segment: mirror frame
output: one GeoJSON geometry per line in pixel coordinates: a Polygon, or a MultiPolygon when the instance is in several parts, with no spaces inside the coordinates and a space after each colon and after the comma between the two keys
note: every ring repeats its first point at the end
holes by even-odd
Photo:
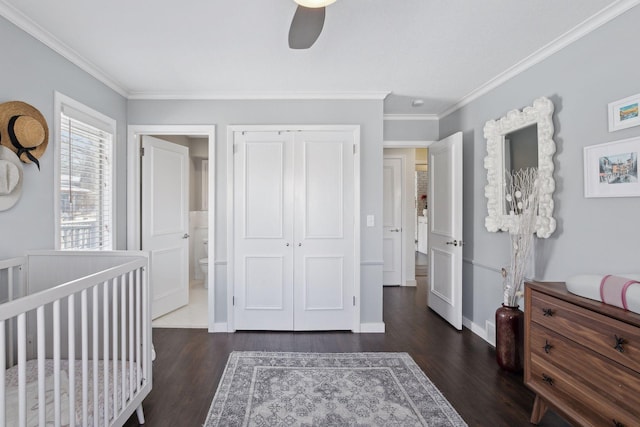
{"type": "Polygon", "coordinates": [[[556,222],[553,217],[555,181],[553,177],[554,168],[553,157],[556,147],[553,137],[554,127],[552,118],[554,110],[553,103],[546,97],[535,99],[532,106],[526,107],[522,110],[512,110],[500,119],[487,121],[484,127],[484,136],[487,141],[487,155],[484,160],[484,166],[487,171],[487,185],[485,186],[488,214],[485,220],[485,227],[490,232],[515,230],[518,219],[518,215],[505,215],[505,197],[506,177],[504,167],[504,158],[505,154],[504,145],[505,136],[511,132],[536,124],[538,137],[538,177],[540,184],[538,215],[536,223],[536,235],[540,238],[547,238],[556,230],[556,222]]]}

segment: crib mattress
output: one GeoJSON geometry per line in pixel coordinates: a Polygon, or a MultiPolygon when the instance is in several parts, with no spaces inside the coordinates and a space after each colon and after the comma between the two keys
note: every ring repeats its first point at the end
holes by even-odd
{"type": "MultiPolygon", "coordinates": [[[[38,373],[37,360],[26,361],[27,419],[27,426],[38,426],[38,373]]],[[[18,365],[6,370],[5,382],[6,404],[6,419],[7,425],[18,425],[19,414],[18,403],[18,365]]],[[[48,358],[45,362],[45,413],[47,424],[53,425],[54,417],[54,361],[48,358]]],[[[64,427],[70,424],[69,415],[69,394],[68,361],[62,359],[60,363],[61,415],[61,423],[64,427]]],[[[75,421],[77,425],[82,425],[82,361],[74,361],[74,368],[75,377],[74,381],[75,421]]],[[[98,363],[98,425],[105,425],[104,420],[104,363],[101,359],[98,363]]],[[[89,360],[87,424],[94,425],[93,382],[93,361],[89,360]]],[[[113,407],[114,369],[113,362],[109,360],[108,390],[109,420],[113,419],[113,407]]],[[[140,382],[135,371],[130,370],[138,365],[134,363],[124,362],[125,372],[125,403],[129,398],[129,385],[130,375],[134,374],[134,389],[136,378],[140,382]]],[[[123,364],[119,362],[117,379],[118,385],[117,396],[118,412],[122,409],[121,385],[123,364]]]]}

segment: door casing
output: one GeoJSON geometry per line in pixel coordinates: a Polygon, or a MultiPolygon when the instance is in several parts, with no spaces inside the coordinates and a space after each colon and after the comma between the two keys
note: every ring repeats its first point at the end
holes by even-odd
{"type": "MultiPolygon", "coordinates": [[[[356,299],[353,314],[353,332],[360,332],[360,307],[361,303],[360,290],[360,125],[237,125],[239,126],[227,126],[227,230],[233,230],[234,204],[234,132],[250,132],[254,131],[261,132],[288,131],[343,131],[352,132],[354,137],[354,238],[354,285],[353,289],[356,299]]],[[[234,313],[233,299],[234,289],[233,283],[234,274],[233,270],[234,262],[233,256],[234,252],[234,237],[232,232],[227,232],[227,332],[235,332],[233,313],[234,313]]]]}
{"type": "Polygon", "coordinates": [[[141,244],[141,170],[140,139],[142,135],[172,135],[203,136],[208,138],[209,166],[209,200],[208,221],[210,225],[208,229],[208,241],[214,243],[209,245],[209,258],[210,273],[208,277],[208,332],[221,332],[226,331],[226,325],[216,325],[215,320],[215,166],[216,162],[215,151],[215,135],[216,129],[215,125],[128,125],[127,130],[127,250],[141,250],[141,244]]]}

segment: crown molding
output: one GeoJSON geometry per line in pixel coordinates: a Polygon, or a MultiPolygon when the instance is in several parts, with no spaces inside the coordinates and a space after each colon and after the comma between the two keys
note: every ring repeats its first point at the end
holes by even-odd
{"type": "Polygon", "coordinates": [[[476,89],[468,94],[445,111],[437,115],[439,119],[443,118],[463,107],[535,65],[598,28],[637,5],[640,4],[640,0],[618,0],[602,10],[598,13],[590,17],[555,39],[476,89]]]}
{"type": "Polygon", "coordinates": [[[439,116],[435,114],[384,114],[383,119],[387,121],[435,121],[439,120],[439,116]]]}
{"type": "Polygon", "coordinates": [[[204,91],[200,92],[146,92],[142,91],[138,92],[129,92],[129,100],[383,100],[391,93],[388,91],[355,91],[333,92],[305,92],[301,91],[263,92],[208,92],[204,91]]]}
{"type": "Polygon", "coordinates": [[[3,0],[0,0],[0,14],[9,21],[68,60],[72,63],[124,97],[128,96],[127,91],[118,83],[102,71],[95,65],[85,59],[81,55],[58,39],[50,33],[13,6],[7,3],[3,0]]]}

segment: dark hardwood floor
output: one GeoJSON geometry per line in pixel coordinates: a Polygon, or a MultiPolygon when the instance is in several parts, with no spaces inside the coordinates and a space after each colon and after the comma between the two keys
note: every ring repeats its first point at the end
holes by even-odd
{"type": "MultiPolygon", "coordinates": [[[[503,372],[497,366],[493,348],[469,330],[457,331],[426,307],[425,278],[417,275],[418,288],[389,287],[384,289],[384,318],[386,334],[355,334],[347,332],[323,332],[305,333],[283,332],[238,332],[234,334],[209,334],[205,330],[185,329],[154,329],[153,338],[157,355],[153,371],[153,390],[143,403],[147,427],[176,426],[201,426],[204,422],[230,352],[236,350],[316,352],[347,352],[380,351],[408,352],[470,426],[527,426],[535,395],[522,384],[522,376],[503,372]]],[[[570,425],[549,410],[539,425],[545,427],[570,425]]],[[[125,426],[137,426],[135,414],[125,426]]]]}

